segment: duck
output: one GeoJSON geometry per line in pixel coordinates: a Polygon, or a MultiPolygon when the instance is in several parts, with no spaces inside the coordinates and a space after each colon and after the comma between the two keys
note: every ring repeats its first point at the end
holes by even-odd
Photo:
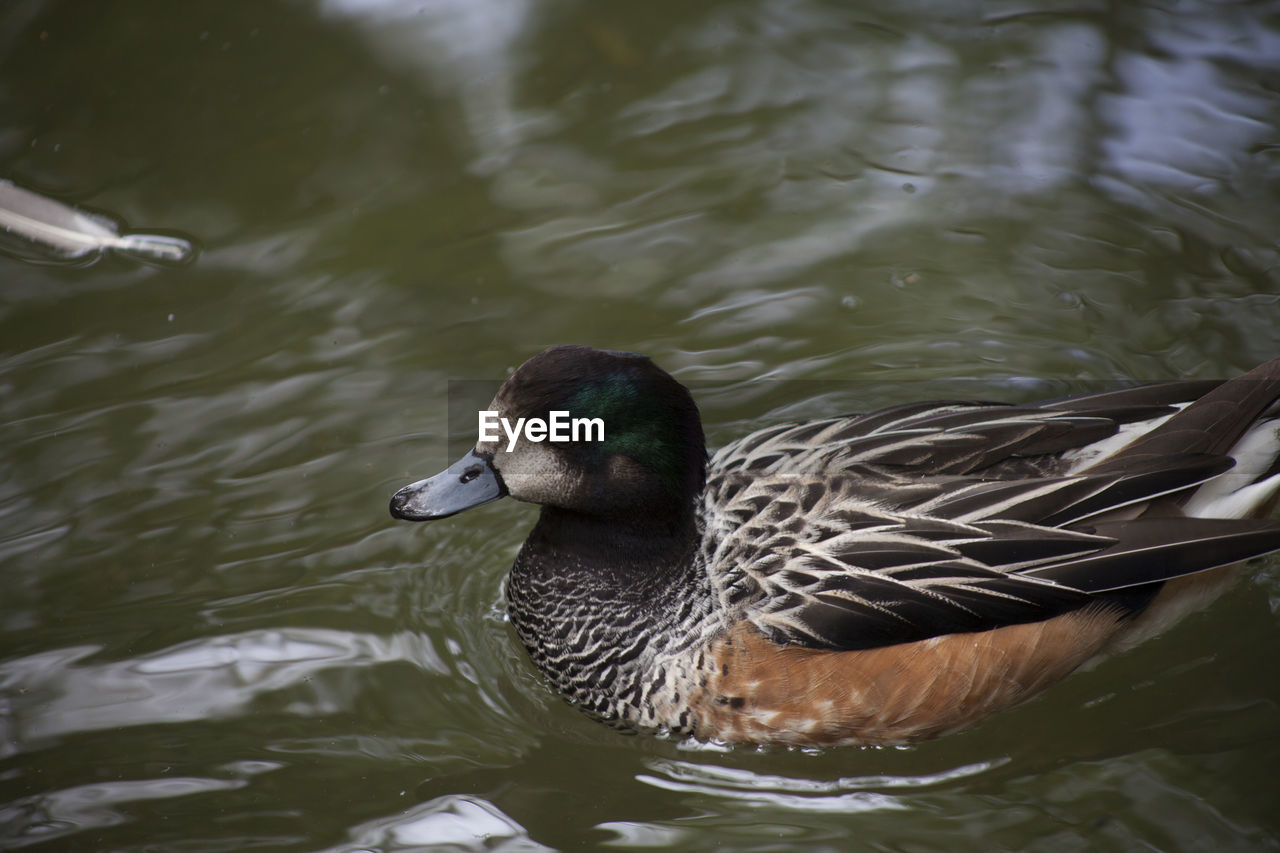
{"type": "Polygon", "coordinates": [[[645,355],[562,344],[531,357],[501,384],[488,412],[525,429],[481,432],[473,450],[442,472],[399,489],[389,503],[393,518],[432,521],[507,497],[540,505],[540,511],[505,580],[505,598],[516,635],[551,688],[590,716],[625,732],[713,742],[809,747],[907,744],[966,729],[1037,695],[1085,664],[1145,639],[1222,587],[1236,564],[1280,549],[1280,521],[1268,518],[1280,489],[1280,358],[1228,381],[1169,381],[1023,404],[950,400],[903,404],[868,413],[765,426],[708,455],[699,410],[687,389],[645,355]],[[601,422],[602,431],[528,428],[567,415],[601,422]]]}

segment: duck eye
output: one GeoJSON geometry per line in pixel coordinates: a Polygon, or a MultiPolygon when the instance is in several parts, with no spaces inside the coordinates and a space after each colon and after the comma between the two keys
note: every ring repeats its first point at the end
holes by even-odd
{"type": "Polygon", "coordinates": [[[459,477],[460,483],[467,483],[475,479],[481,475],[483,468],[481,465],[476,464],[467,467],[459,477]]]}

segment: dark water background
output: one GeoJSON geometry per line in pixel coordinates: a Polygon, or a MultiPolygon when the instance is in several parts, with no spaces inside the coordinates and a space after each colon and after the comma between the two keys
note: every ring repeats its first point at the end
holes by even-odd
{"type": "Polygon", "coordinates": [[[679,850],[1280,850],[1280,561],[1260,561],[1207,612],[969,733],[906,749],[732,750],[619,736],[577,715],[538,682],[502,615],[500,583],[534,511],[508,501],[426,527],[391,522],[385,508],[391,491],[446,464],[449,380],[494,379],[550,343],[579,342],[644,352],[696,389],[713,445],[764,423],[937,396],[962,379],[965,396],[1023,400],[1119,380],[1230,376],[1280,352],[1280,6],[1274,3],[855,3],[791,0],[610,4],[560,0],[331,0],[246,3],[9,1],[0,6],[0,177],[147,228],[185,232],[203,247],[195,264],[171,269],[110,257],[79,267],[0,257],[0,846],[40,850],[675,849],[679,850]]]}

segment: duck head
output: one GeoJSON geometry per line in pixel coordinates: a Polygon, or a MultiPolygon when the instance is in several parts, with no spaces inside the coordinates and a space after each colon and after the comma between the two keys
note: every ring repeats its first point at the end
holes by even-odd
{"type": "Polygon", "coordinates": [[[396,518],[414,521],[438,519],[508,496],[565,512],[598,518],[661,523],[691,516],[693,503],[705,482],[706,453],[699,413],[688,391],[645,356],[578,346],[556,346],[530,359],[502,384],[482,421],[480,439],[468,454],[441,473],[400,489],[391,499],[390,512],[396,518]]]}

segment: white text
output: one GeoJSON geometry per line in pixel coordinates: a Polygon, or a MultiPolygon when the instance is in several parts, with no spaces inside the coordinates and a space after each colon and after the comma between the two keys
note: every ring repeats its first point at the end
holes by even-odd
{"type": "Polygon", "coordinates": [[[537,418],[518,418],[513,426],[507,418],[500,417],[496,411],[482,409],[479,413],[479,441],[484,442],[495,442],[500,440],[499,426],[508,439],[507,452],[511,452],[522,432],[527,440],[537,442],[548,440],[553,442],[604,441],[604,423],[602,418],[571,418],[569,411],[550,411],[548,420],[537,418]]]}

